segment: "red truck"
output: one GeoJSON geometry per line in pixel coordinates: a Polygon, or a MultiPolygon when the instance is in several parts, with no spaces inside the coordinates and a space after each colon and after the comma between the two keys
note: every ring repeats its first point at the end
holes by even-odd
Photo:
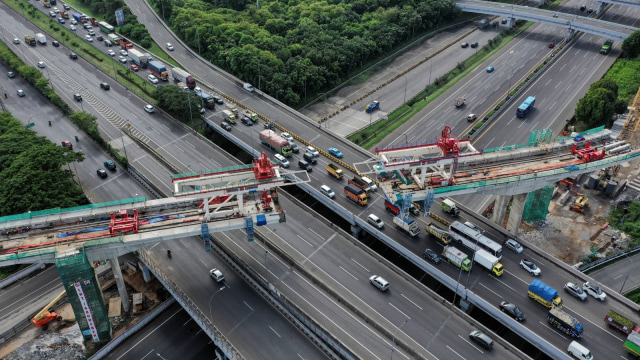
{"type": "Polygon", "coordinates": [[[129,49],[133,48],[133,43],[128,40],[125,38],[123,37],[119,39],[119,45],[124,49],[129,49]]]}
{"type": "Polygon", "coordinates": [[[628,319],[612,310],[610,310],[605,317],[604,321],[612,327],[613,327],[628,335],[635,330],[636,332],[640,331],[640,327],[633,321],[628,319]]]}

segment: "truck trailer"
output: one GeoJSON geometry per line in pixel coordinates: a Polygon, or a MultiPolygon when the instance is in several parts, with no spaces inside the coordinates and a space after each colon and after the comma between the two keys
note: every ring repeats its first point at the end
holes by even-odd
{"type": "Polygon", "coordinates": [[[452,239],[449,233],[449,232],[440,229],[431,223],[430,222],[425,226],[425,230],[432,236],[440,240],[444,245],[448,245],[451,243],[452,239]]]}
{"type": "Polygon", "coordinates": [[[627,352],[628,352],[637,358],[640,357],[640,334],[638,331],[634,330],[628,336],[625,342],[624,342],[623,346],[627,352]]]}
{"type": "MultiPolygon", "coordinates": [[[[399,215],[401,211],[400,206],[402,202],[402,200],[398,200],[396,205],[388,199],[386,197],[385,199],[385,209],[390,213],[394,215],[399,215]]],[[[409,211],[409,212],[415,216],[419,216],[419,211],[415,205],[411,204],[409,211]]]]}
{"type": "Polygon", "coordinates": [[[142,68],[146,68],[148,67],[149,59],[151,56],[147,53],[143,53],[140,51],[136,49],[131,49],[128,51],[128,55],[132,60],[132,61],[142,68]]]}
{"type": "Polygon", "coordinates": [[[231,112],[227,110],[223,110],[222,113],[223,119],[228,122],[236,124],[236,115],[231,112]]]}
{"type": "Polygon", "coordinates": [[[186,84],[189,89],[194,89],[196,86],[196,82],[194,77],[185,71],[179,68],[172,68],[171,72],[172,76],[176,82],[182,82],[186,84]]]}
{"type": "Polygon", "coordinates": [[[583,327],[579,321],[570,315],[555,307],[551,307],[547,316],[547,320],[550,325],[555,327],[569,335],[577,339],[581,338],[583,333],[583,327]]]}
{"type": "Polygon", "coordinates": [[[480,249],[475,252],[474,258],[473,256],[473,261],[483,267],[497,276],[501,276],[504,272],[504,266],[500,263],[498,258],[492,255],[488,252],[482,249],[480,249]]]}
{"type": "MultiPolygon", "coordinates": [[[[260,131],[259,135],[261,142],[265,145],[270,147],[286,157],[291,157],[292,151],[288,141],[275,133],[271,130],[267,129],[260,131]]],[[[231,115],[235,115],[226,110],[222,112],[229,112],[231,115]]]]}
{"type": "Polygon", "coordinates": [[[47,39],[45,35],[41,33],[37,33],[36,35],[35,33],[35,38],[38,44],[39,43],[41,45],[46,45],[47,43],[47,39]]]}
{"type": "Polygon", "coordinates": [[[344,174],[343,173],[342,169],[341,169],[336,165],[332,163],[331,163],[327,165],[327,170],[329,175],[334,177],[338,180],[340,180],[342,179],[344,174]]]}
{"type": "Polygon", "coordinates": [[[361,189],[353,185],[348,185],[344,187],[344,193],[347,198],[352,201],[364,207],[367,203],[367,197],[364,191],[364,190],[361,189]]]}
{"type": "Polygon", "coordinates": [[[443,251],[442,256],[457,267],[463,269],[461,270],[470,271],[472,265],[471,261],[465,253],[458,249],[452,246],[445,246],[443,251]]]}
{"type": "Polygon", "coordinates": [[[633,321],[623,316],[612,310],[610,310],[605,317],[604,320],[608,325],[615,328],[624,333],[628,335],[632,333],[633,331],[640,332],[640,327],[633,321]]]}
{"type": "Polygon", "coordinates": [[[355,186],[365,191],[366,195],[369,196],[373,192],[368,184],[368,183],[363,180],[358,176],[354,176],[354,177],[348,180],[348,184],[354,185],[355,186]]]}
{"type": "Polygon", "coordinates": [[[460,211],[459,210],[454,202],[448,199],[444,199],[441,204],[441,205],[443,212],[447,213],[452,216],[458,216],[460,211]]]}
{"type": "Polygon", "coordinates": [[[562,306],[562,299],[558,296],[558,292],[538,279],[534,279],[530,285],[528,291],[528,296],[548,308],[554,307],[561,308],[562,306]]]}
{"type": "Polygon", "coordinates": [[[34,36],[32,35],[24,35],[24,39],[25,43],[30,44],[28,45],[34,46],[36,45],[36,41],[34,36]]]}

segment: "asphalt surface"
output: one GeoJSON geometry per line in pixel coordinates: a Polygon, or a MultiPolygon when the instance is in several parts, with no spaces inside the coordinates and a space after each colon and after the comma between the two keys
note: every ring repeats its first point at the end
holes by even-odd
{"type": "Polygon", "coordinates": [[[201,330],[199,326],[179,304],[175,303],[171,306],[160,316],[154,319],[140,331],[130,336],[115,350],[107,355],[105,359],[117,360],[128,359],[144,359],[148,358],[165,359],[184,359],[197,360],[212,359],[215,350],[215,346],[209,337],[201,330]]]}
{"type": "Polygon", "coordinates": [[[629,291],[639,286],[640,286],[640,272],[638,269],[640,266],[639,258],[640,260],[640,253],[632,256],[627,256],[618,260],[618,261],[594,272],[588,274],[600,284],[603,284],[615,291],[622,293],[629,291]]]}

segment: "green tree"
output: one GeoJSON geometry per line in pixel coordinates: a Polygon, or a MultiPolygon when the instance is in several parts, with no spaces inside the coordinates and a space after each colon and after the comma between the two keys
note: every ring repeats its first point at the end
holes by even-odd
{"type": "Polygon", "coordinates": [[[580,99],[576,107],[575,114],[576,119],[590,127],[596,127],[602,125],[610,125],[611,121],[616,109],[616,99],[611,91],[602,88],[598,88],[586,93],[584,97],[580,99]]]}
{"type": "Polygon", "coordinates": [[[613,96],[617,98],[618,94],[618,86],[614,79],[607,78],[603,78],[593,83],[590,87],[589,91],[599,88],[605,89],[609,91],[613,94],[613,96]]]}
{"type": "Polygon", "coordinates": [[[638,30],[633,33],[626,39],[623,42],[621,48],[622,52],[622,56],[629,59],[633,59],[637,58],[640,54],[640,30],[638,30]]]}
{"type": "Polygon", "coordinates": [[[158,100],[158,106],[163,110],[182,121],[186,123],[190,121],[191,119],[199,116],[199,112],[202,107],[202,100],[192,92],[185,92],[180,87],[172,85],[157,87],[153,94],[153,97],[158,100]]]}

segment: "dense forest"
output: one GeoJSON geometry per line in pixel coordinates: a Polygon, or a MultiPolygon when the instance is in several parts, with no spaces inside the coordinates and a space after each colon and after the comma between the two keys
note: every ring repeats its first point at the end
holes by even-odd
{"type": "Polygon", "coordinates": [[[378,58],[400,44],[443,23],[459,16],[460,12],[451,0],[324,0],[292,0],[288,1],[260,0],[258,9],[255,0],[152,0],[159,13],[172,28],[188,45],[214,64],[289,104],[301,104],[306,94],[317,94],[332,88],[345,80],[367,62],[378,58]]]}

